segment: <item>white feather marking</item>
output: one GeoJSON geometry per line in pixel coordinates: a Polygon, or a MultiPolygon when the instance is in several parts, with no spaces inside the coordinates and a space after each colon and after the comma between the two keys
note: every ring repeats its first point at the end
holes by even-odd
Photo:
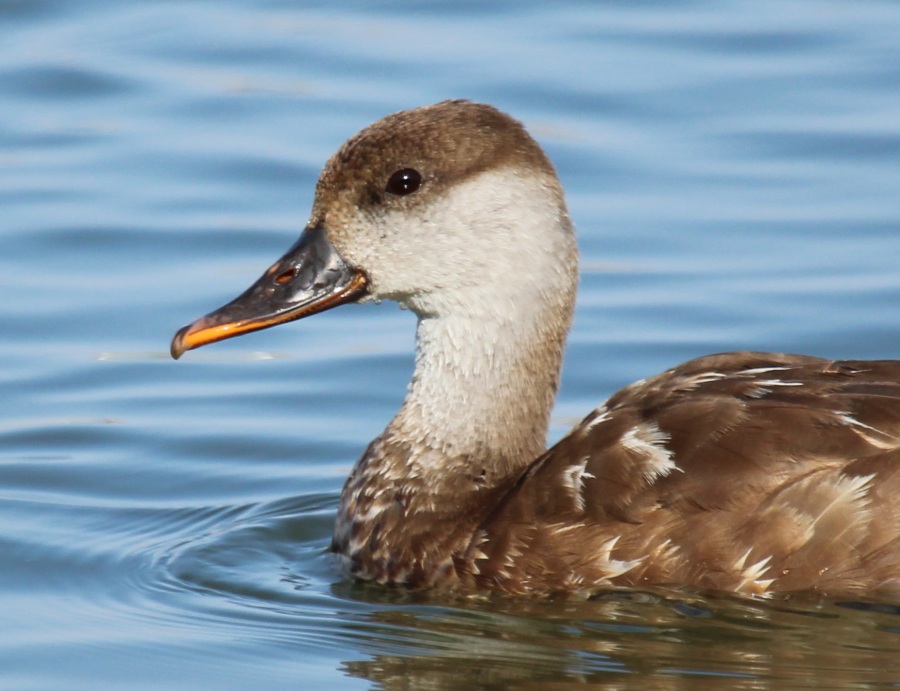
{"type": "Polygon", "coordinates": [[[667,538],[652,551],[654,561],[660,561],[673,560],[677,557],[680,550],[679,546],[672,541],[671,538],[667,538]]]}
{"type": "Polygon", "coordinates": [[[353,515],[353,521],[356,523],[368,524],[374,521],[376,517],[386,510],[393,502],[391,501],[377,500],[373,500],[364,511],[359,511],[353,515]]]}
{"type": "Polygon", "coordinates": [[[583,511],[585,506],[584,491],[584,487],[583,483],[585,478],[594,478],[594,475],[586,471],[586,466],[590,457],[588,455],[579,462],[573,464],[563,472],[563,484],[570,489],[577,511],[583,511]]]}
{"type": "Polygon", "coordinates": [[[738,577],[740,580],[736,588],[737,591],[747,591],[757,594],[762,594],[766,592],[773,583],[775,579],[766,579],[762,578],[770,568],[770,563],[772,559],[771,555],[757,561],[748,565],[747,562],[753,548],[749,548],[740,558],[735,561],[734,566],[735,570],[739,571],[738,577]]]}
{"type": "Polygon", "coordinates": [[[573,572],[565,575],[564,580],[564,588],[570,590],[577,590],[584,586],[584,577],[581,575],[573,572]]]}
{"type": "Polygon", "coordinates": [[[706,383],[714,381],[720,380],[726,377],[725,373],[715,372],[707,372],[693,377],[692,381],[695,383],[706,383]]]}
{"type": "Polygon", "coordinates": [[[772,366],[770,367],[763,367],[753,368],[744,370],[739,374],[744,375],[754,375],[767,373],[775,371],[786,371],[791,368],[787,366],[772,366]]]}
{"type": "Polygon", "coordinates": [[[669,439],[669,435],[663,431],[654,422],[643,422],[630,429],[621,437],[620,442],[626,449],[640,455],[645,459],[645,463],[640,470],[643,479],[649,484],[661,477],[667,476],[674,471],[684,472],[675,464],[672,452],[664,445],[669,439]]]}
{"type": "Polygon", "coordinates": [[[591,431],[595,427],[601,424],[609,419],[610,415],[605,406],[596,409],[581,427],[580,431],[585,434],[591,431]]]}
{"type": "Polygon", "coordinates": [[[749,398],[761,398],[769,394],[772,390],[768,387],[755,385],[752,389],[747,390],[744,395],[749,398]]]}
{"type": "Polygon", "coordinates": [[[847,413],[838,414],[838,419],[853,430],[857,435],[876,448],[883,450],[891,450],[900,446],[900,441],[897,437],[862,422],[847,413]],[[878,438],[866,432],[872,432],[882,438],[878,438]]]}
{"type": "Polygon", "coordinates": [[[611,579],[621,575],[633,569],[638,566],[644,561],[644,557],[631,560],[618,560],[611,557],[612,553],[621,536],[616,536],[603,543],[595,554],[592,561],[594,565],[604,571],[604,578],[611,579]]]}
{"type": "Polygon", "coordinates": [[[836,493],[831,502],[820,511],[818,516],[814,516],[813,526],[836,505],[842,502],[858,505],[860,511],[865,510],[870,502],[867,492],[871,489],[871,481],[875,478],[876,474],[855,476],[841,476],[832,485],[836,493]]]}
{"type": "Polygon", "coordinates": [[[688,389],[692,389],[706,383],[710,383],[716,381],[726,378],[727,375],[723,373],[710,371],[698,374],[684,379],[683,388],[688,389]]]}
{"type": "Polygon", "coordinates": [[[481,550],[476,548],[469,554],[470,558],[473,562],[488,559],[488,556],[481,550]]]}

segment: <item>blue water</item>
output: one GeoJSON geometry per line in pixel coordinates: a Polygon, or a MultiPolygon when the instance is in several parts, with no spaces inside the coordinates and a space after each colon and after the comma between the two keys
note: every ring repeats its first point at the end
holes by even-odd
{"type": "Polygon", "coordinates": [[[400,403],[412,365],[413,317],[389,305],[353,306],[169,360],[167,343],[176,328],[237,294],[291,244],[305,223],[319,167],[346,137],[387,112],[457,96],[492,102],[523,120],[557,163],[580,235],[584,277],[551,436],[556,437],[618,387],[692,356],[740,347],[841,357],[900,357],[900,3],[767,0],[748,2],[216,2],[0,0],[0,689],[236,688],[567,688],[588,683],[598,688],[817,688],[900,684],[900,602],[801,599],[757,602],[676,590],[612,594],[591,603],[494,598],[458,601],[356,585],[339,579],[325,556],[343,477],[400,403]]]}

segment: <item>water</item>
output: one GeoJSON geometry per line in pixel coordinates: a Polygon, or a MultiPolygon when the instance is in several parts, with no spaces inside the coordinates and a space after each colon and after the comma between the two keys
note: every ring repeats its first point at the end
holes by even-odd
{"type": "Polygon", "coordinates": [[[601,688],[814,688],[900,684],[900,602],[799,599],[758,602],[676,590],[610,594],[594,602],[494,598],[466,601],[382,590],[341,581],[325,556],[342,480],[351,464],[398,407],[411,369],[412,318],[391,305],[347,307],[304,322],[206,348],[174,364],[166,353],[173,330],[241,290],[293,241],[305,221],[318,168],[344,139],[375,118],[397,109],[463,96],[495,103],[525,121],[557,163],[581,237],[583,283],[552,432],[554,438],[619,386],[695,355],[740,347],[840,357],[900,356],[900,5],[876,1],[368,3],[0,1],[0,296],[0,687],[12,689],[133,688],[563,688],[588,683],[601,688]]]}

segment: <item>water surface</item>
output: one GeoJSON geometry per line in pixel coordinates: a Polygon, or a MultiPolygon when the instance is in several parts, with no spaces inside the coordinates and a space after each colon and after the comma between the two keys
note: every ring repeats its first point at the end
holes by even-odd
{"type": "Polygon", "coordinates": [[[390,304],[354,306],[192,353],[176,364],[167,355],[173,330],[237,294],[292,243],[305,222],[318,169],[343,139],[387,112],[456,96],[492,102],[523,120],[547,148],[568,191],[582,251],[582,286],[551,435],[556,438],[618,387],[698,354],[744,348],[858,358],[899,357],[900,339],[900,6],[891,2],[496,2],[492,3],[80,2],[0,0],[0,271],[3,277],[0,352],[0,688],[202,688],[624,688],[813,688],[900,684],[900,602],[803,598],[754,601],[678,590],[608,593],[593,601],[486,598],[459,600],[378,589],[342,581],[325,557],[340,488],[352,463],[397,408],[412,368],[413,318],[390,304]]]}

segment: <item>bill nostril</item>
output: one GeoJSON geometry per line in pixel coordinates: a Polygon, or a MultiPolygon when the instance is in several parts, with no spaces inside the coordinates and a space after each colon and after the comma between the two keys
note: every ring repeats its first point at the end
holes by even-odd
{"type": "Polygon", "coordinates": [[[298,274],[298,270],[295,266],[282,272],[274,278],[274,282],[280,285],[286,284],[293,280],[298,274]]]}

